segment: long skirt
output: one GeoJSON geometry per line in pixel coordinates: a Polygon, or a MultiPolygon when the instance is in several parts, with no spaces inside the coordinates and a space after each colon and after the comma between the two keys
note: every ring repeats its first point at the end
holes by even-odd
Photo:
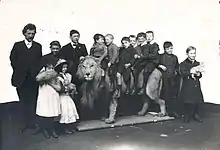
{"type": "Polygon", "coordinates": [[[37,102],[36,113],[38,116],[45,117],[54,117],[59,116],[61,112],[60,109],[60,102],[59,93],[56,92],[54,88],[49,85],[46,84],[39,87],[39,93],[37,102]]]}
{"type": "Polygon", "coordinates": [[[61,116],[60,123],[67,124],[76,122],[77,119],[79,119],[79,116],[74,102],[69,95],[63,94],[61,96],[60,94],[61,108],[61,116]]]}

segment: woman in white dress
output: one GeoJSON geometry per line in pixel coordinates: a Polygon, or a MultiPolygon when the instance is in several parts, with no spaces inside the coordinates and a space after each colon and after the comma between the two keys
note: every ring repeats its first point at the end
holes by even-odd
{"type": "Polygon", "coordinates": [[[61,110],[61,114],[60,123],[63,124],[63,128],[65,133],[68,134],[72,134],[75,130],[75,123],[79,117],[75,104],[73,100],[70,96],[70,93],[75,92],[76,92],[76,88],[74,84],[71,83],[72,78],[71,74],[67,73],[68,65],[67,61],[60,59],[55,67],[55,70],[59,73],[58,78],[64,88],[60,94],[61,110]]]}

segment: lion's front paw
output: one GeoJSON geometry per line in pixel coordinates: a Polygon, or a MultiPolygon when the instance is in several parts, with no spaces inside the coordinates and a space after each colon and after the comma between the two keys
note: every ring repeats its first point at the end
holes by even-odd
{"type": "Polygon", "coordinates": [[[115,123],[115,119],[113,118],[109,118],[105,119],[105,123],[107,124],[110,124],[115,123]]]}

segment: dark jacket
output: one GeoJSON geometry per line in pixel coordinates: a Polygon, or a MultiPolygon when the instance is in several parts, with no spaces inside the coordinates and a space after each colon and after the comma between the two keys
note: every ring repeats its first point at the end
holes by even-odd
{"type": "Polygon", "coordinates": [[[200,76],[196,76],[196,80],[195,80],[191,77],[190,70],[192,68],[199,65],[200,63],[196,61],[193,64],[189,59],[185,59],[180,65],[180,74],[182,78],[182,85],[180,93],[180,98],[182,102],[187,103],[199,103],[204,101],[203,99],[203,95],[202,93],[199,79],[202,77],[202,73],[200,76]]]}
{"type": "Polygon", "coordinates": [[[128,47],[127,49],[123,48],[121,48],[119,49],[118,66],[118,72],[122,74],[123,76],[124,74],[124,78],[127,78],[128,77],[131,70],[131,67],[130,67],[126,69],[124,65],[128,63],[133,64],[135,60],[134,55],[136,54],[136,50],[132,47],[128,47]]]}
{"type": "Polygon", "coordinates": [[[87,56],[88,54],[85,44],[81,44],[79,43],[74,49],[73,47],[70,42],[69,44],[68,44],[64,46],[63,46],[58,55],[59,55],[59,57],[64,59],[68,61],[69,63],[69,71],[73,77],[75,77],[78,66],[80,62],[80,60],[79,60],[81,56],[87,56]]]}
{"type": "Polygon", "coordinates": [[[106,70],[108,66],[107,53],[108,53],[107,50],[107,46],[103,43],[94,43],[91,49],[90,50],[90,55],[94,57],[99,58],[99,59],[101,63],[101,68],[105,70],[106,70]]]}
{"type": "Polygon", "coordinates": [[[45,65],[52,64],[54,67],[59,59],[58,55],[56,56],[55,57],[52,53],[48,53],[50,54],[47,54],[42,57],[40,66],[41,68],[47,66],[45,65]]]}
{"type": "Polygon", "coordinates": [[[107,53],[108,59],[108,60],[111,64],[115,64],[117,60],[119,54],[119,50],[118,46],[113,43],[111,43],[108,47],[107,45],[108,55],[107,53]]]}
{"type": "Polygon", "coordinates": [[[152,43],[154,44],[146,44],[142,46],[141,47],[142,55],[139,61],[140,62],[139,65],[142,66],[143,66],[145,72],[152,72],[158,64],[159,62],[159,57],[158,59],[159,52],[158,54],[159,50],[159,47],[157,43],[152,43]]]}
{"type": "Polygon", "coordinates": [[[12,85],[16,87],[21,87],[24,82],[28,73],[32,78],[35,78],[39,71],[40,71],[40,67],[39,66],[42,55],[42,48],[41,44],[37,43],[38,42],[33,41],[32,46],[29,50],[27,47],[24,41],[20,41],[15,43],[12,49],[10,56],[11,65],[13,69],[12,80],[12,85]]]}
{"type": "Polygon", "coordinates": [[[133,47],[135,48],[138,55],[141,56],[142,55],[142,51],[141,46],[137,45],[139,46],[133,47]]]}
{"type": "Polygon", "coordinates": [[[94,57],[99,58],[103,57],[103,58],[107,56],[107,49],[104,49],[108,47],[104,44],[102,43],[96,43],[94,44],[93,44],[92,48],[90,50],[90,55],[94,57]]]}
{"type": "Polygon", "coordinates": [[[176,74],[177,76],[177,74],[179,70],[179,64],[177,56],[173,54],[167,54],[166,52],[164,53],[159,55],[159,65],[162,65],[166,67],[167,69],[164,73],[163,71],[163,75],[165,75],[167,77],[174,77],[176,74]]]}
{"type": "Polygon", "coordinates": [[[142,52],[142,56],[143,54],[142,58],[148,60],[150,62],[154,62],[152,63],[158,64],[159,47],[157,43],[152,43],[154,44],[146,44],[142,46],[141,45],[142,52]]]}

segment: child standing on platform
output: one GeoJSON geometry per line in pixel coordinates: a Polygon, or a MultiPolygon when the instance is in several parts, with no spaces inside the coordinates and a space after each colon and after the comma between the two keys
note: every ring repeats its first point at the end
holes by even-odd
{"type": "Polygon", "coordinates": [[[54,70],[52,64],[46,64],[44,66],[36,77],[36,79],[40,84],[38,98],[37,100],[36,113],[39,117],[39,124],[41,128],[43,131],[45,138],[49,139],[51,136],[55,138],[59,137],[55,130],[55,125],[54,118],[59,116],[60,114],[60,104],[59,93],[57,92],[61,91],[61,88],[60,81],[58,81],[57,74],[54,70]]]}
{"type": "MultiPolygon", "coordinates": [[[[76,92],[76,88],[74,84],[71,83],[72,78],[71,74],[67,73],[68,68],[68,64],[66,60],[60,59],[55,67],[55,70],[59,73],[58,78],[59,82],[60,81],[63,88],[63,89],[60,93],[61,112],[61,114],[60,123],[63,124],[63,129],[65,134],[72,134],[75,130],[75,123],[79,117],[75,104],[72,98],[70,97],[71,93],[76,92]]],[[[72,95],[74,95],[73,93],[72,95]]]]}
{"type": "Polygon", "coordinates": [[[180,74],[182,78],[182,85],[180,93],[180,100],[183,102],[184,106],[184,122],[190,122],[191,119],[194,119],[195,121],[202,122],[202,121],[199,115],[199,106],[204,102],[203,95],[201,89],[200,81],[199,80],[202,76],[203,66],[204,68],[203,64],[195,60],[196,54],[196,48],[192,46],[191,46],[186,49],[187,58],[181,63],[180,64],[180,74]]]}
{"type": "Polygon", "coordinates": [[[167,41],[163,43],[164,53],[159,55],[159,63],[158,68],[162,69],[163,84],[162,93],[163,99],[165,99],[166,104],[168,112],[168,115],[175,116],[173,117],[178,117],[177,110],[177,99],[174,99],[175,96],[176,98],[177,93],[175,89],[175,86],[177,81],[177,77],[179,70],[179,64],[177,56],[173,54],[173,46],[172,42],[168,41],[167,41]]]}

